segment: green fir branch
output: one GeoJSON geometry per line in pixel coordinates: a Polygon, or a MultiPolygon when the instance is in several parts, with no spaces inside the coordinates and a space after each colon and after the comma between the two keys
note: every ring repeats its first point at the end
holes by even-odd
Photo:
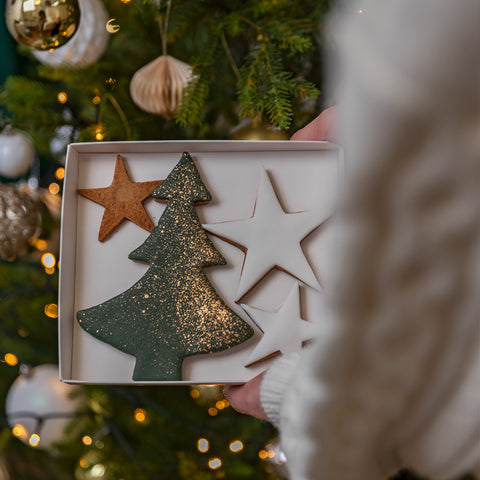
{"type": "Polygon", "coordinates": [[[270,44],[263,41],[251,54],[241,69],[241,75],[238,84],[238,96],[243,116],[252,118],[261,113],[266,112],[271,124],[285,130],[289,128],[293,116],[292,97],[304,97],[308,96],[314,98],[318,95],[318,91],[313,84],[297,78],[293,78],[293,73],[285,71],[280,53],[270,44]]]}
{"type": "Polygon", "coordinates": [[[177,124],[182,126],[193,125],[200,125],[206,113],[206,105],[210,90],[212,72],[218,44],[218,41],[215,41],[205,56],[194,63],[192,78],[185,88],[180,107],[175,118],[177,124]]]}

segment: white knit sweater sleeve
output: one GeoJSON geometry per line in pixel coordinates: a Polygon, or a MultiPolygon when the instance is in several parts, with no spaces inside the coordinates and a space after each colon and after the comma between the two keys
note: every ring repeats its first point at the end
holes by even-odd
{"type": "Polygon", "coordinates": [[[270,421],[276,426],[280,427],[281,411],[284,402],[285,395],[291,387],[296,368],[298,368],[298,363],[301,357],[301,353],[292,353],[281,357],[274,363],[266,373],[261,383],[260,396],[262,406],[270,421]]]}
{"type": "Polygon", "coordinates": [[[432,480],[449,480],[480,466],[480,388],[480,319],[479,308],[480,288],[480,75],[479,0],[361,0],[362,15],[354,6],[335,25],[336,36],[344,43],[341,61],[343,144],[346,152],[348,180],[337,233],[343,241],[336,254],[336,270],[327,278],[339,334],[326,345],[318,344],[299,358],[281,359],[266,376],[261,391],[264,408],[279,428],[292,480],[383,480],[403,466],[411,467],[432,480]]]}

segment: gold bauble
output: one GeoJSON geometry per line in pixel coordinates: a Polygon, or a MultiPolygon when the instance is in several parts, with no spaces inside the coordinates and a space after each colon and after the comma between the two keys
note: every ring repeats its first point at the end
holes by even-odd
{"type": "Polygon", "coordinates": [[[232,131],[232,140],[288,140],[289,136],[281,130],[269,124],[265,123],[261,115],[258,116],[250,120],[245,124],[237,127],[232,131]]]}
{"type": "Polygon", "coordinates": [[[66,44],[72,37],[77,30],[80,20],[80,12],[78,0],[7,0],[6,17],[6,24],[11,35],[20,43],[38,50],[51,50],[66,44]]]}
{"type": "Polygon", "coordinates": [[[192,67],[185,63],[169,55],[162,55],[146,65],[136,72],[132,78],[130,86],[130,90],[131,96],[135,104],[147,112],[160,115],[167,119],[174,118],[182,98],[184,88],[192,77],[192,67]]]}

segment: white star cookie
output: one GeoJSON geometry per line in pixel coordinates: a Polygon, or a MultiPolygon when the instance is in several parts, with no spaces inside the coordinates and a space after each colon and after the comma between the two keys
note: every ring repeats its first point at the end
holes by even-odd
{"type": "Polygon", "coordinates": [[[317,326],[311,322],[303,320],[300,316],[300,286],[297,281],[294,287],[289,294],[285,301],[277,311],[272,312],[259,309],[243,304],[242,307],[259,327],[263,332],[263,336],[249,356],[246,361],[246,366],[250,365],[266,358],[277,352],[284,354],[292,353],[301,350],[303,342],[310,340],[316,336],[317,332],[317,326]]]}
{"type": "Polygon", "coordinates": [[[240,299],[271,270],[276,267],[282,270],[315,289],[320,290],[320,285],[302,250],[300,242],[327,219],[330,213],[323,210],[318,210],[295,213],[286,213],[280,204],[266,171],[262,167],[260,182],[253,214],[251,218],[214,224],[208,224],[202,225],[206,230],[237,246],[245,248],[246,253],[239,284],[235,298],[236,302],[240,299]]]}

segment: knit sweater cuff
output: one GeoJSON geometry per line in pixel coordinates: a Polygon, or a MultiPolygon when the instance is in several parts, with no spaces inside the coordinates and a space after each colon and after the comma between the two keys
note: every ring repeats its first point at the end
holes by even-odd
{"type": "Polygon", "coordinates": [[[300,353],[293,353],[295,354],[284,355],[279,358],[267,371],[262,381],[260,388],[260,399],[263,409],[271,422],[278,428],[280,423],[282,405],[285,392],[291,387],[291,380],[300,357],[300,353]]]}

